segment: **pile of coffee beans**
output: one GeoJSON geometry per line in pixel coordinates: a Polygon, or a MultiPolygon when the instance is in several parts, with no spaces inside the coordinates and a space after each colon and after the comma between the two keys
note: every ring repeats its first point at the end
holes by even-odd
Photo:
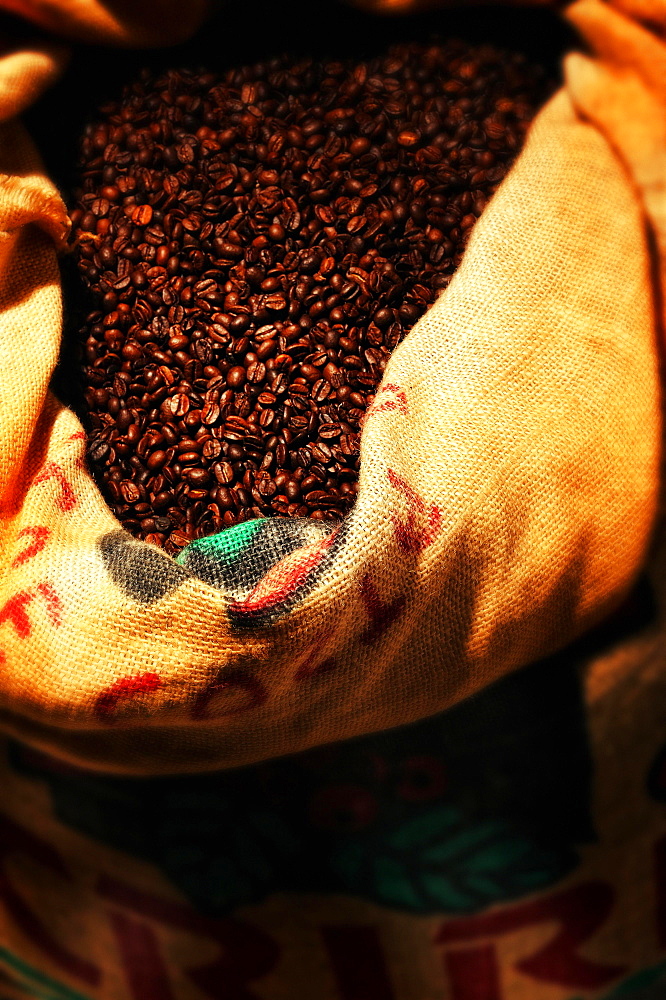
{"type": "Polygon", "coordinates": [[[447,42],[396,44],[372,60],[324,61],[286,56],[217,74],[207,70],[144,71],[116,102],[106,104],[82,140],[78,200],[72,215],[78,268],[94,299],[82,331],[90,465],[113,512],[132,534],[176,553],[189,541],[255,516],[290,515],[337,520],[352,508],[356,492],[361,421],[393,350],[451,279],[472,228],[520,148],[527,126],[553,86],[545,72],[522,56],[490,46],[447,42]]]}

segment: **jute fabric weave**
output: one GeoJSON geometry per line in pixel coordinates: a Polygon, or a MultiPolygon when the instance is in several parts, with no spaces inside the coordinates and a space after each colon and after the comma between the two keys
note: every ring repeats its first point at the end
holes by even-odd
{"type": "MultiPolygon", "coordinates": [[[[6,731],[87,766],[151,773],[235,765],[401,724],[440,711],[507,672],[563,645],[607,613],[632,583],[644,559],[656,515],[660,429],[657,335],[660,276],[663,272],[666,55],[657,34],[642,26],[647,12],[584,0],[566,11],[594,45],[594,55],[568,57],[566,84],[536,119],[524,150],[480,222],[453,283],[395,353],[363,431],[359,502],[315,579],[286,613],[239,630],[228,617],[228,595],[186,574],[172,582],[173,562],[154,553],[150,572],[165,581],[161,598],[141,603],[118,588],[99,552],[99,539],[117,528],[83,463],[85,442],[78,420],[48,392],[60,338],[61,308],[56,253],[68,230],[63,207],[14,114],[57,73],[64,54],[57,47],[7,54],[4,60],[1,217],[2,424],[0,438],[2,539],[0,720],[6,731]]],[[[66,33],[146,43],[149,23],[178,23],[135,5],[126,30],[98,4],[60,4],[20,10],[66,33]]],[[[280,566],[243,601],[248,614],[267,590],[280,586],[280,566]]],[[[651,24],[666,18],[663,4],[652,5],[651,24]]]]}
{"type": "Polygon", "coordinates": [[[57,255],[67,245],[67,213],[17,118],[63,70],[69,41],[164,45],[189,35],[205,14],[201,3],[12,2],[2,8],[37,24],[35,44],[4,38],[0,66],[0,723],[0,995],[3,1000],[574,1000],[663,1000],[666,976],[666,749],[663,730],[666,640],[661,443],[661,380],[666,252],[666,6],[662,0],[581,0],[561,9],[588,47],[565,58],[565,85],[536,118],[521,156],[481,218],[452,284],[394,354],[364,427],[359,500],[342,528],[291,553],[245,592],[211,587],[157,550],[123,536],[86,470],[83,427],[48,389],[60,343],[62,307],[57,255]],[[615,615],[638,578],[638,617],[653,602],[648,624],[603,648],[594,624],[615,615]],[[352,824],[335,832],[340,811],[352,824]]]}

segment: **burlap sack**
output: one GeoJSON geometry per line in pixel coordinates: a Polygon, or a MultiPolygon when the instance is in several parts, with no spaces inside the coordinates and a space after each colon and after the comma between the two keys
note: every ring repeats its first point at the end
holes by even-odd
{"type": "MultiPolygon", "coordinates": [[[[621,598],[643,563],[655,519],[660,443],[657,337],[666,217],[664,208],[666,55],[657,27],[666,21],[663,3],[641,9],[582,0],[566,11],[596,50],[567,60],[567,84],[537,116],[523,153],[479,223],[454,282],[393,355],[363,431],[359,498],[352,516],[328,538],[291,538],[288,522],[261,522],[191,551],[182,565],[122,534],[85,469],[82,426],[48,391],[58,349],[61,309],[56,250],[68,230],[63,207],[14,115],[50,80],[62,56],[52,49],[7,54],[3,59],[1,225],[1,467],[0,723],[6,732],[85,766],[129,772],[176,772],[235,765],[401,724],[436,713],[506,673],[562,646],[606,614],[621,598]]],[[[127,23],[94,3],[44,5],[13,5],[45,26],[81,35],[147,41],[148,25],[173,22],[135,4],[127,23]]]]}
{"type": "MultiPolygon", "coordinates": [[[[660,383],[666,219],[666,6],[653,0],[581,0],[563,11],[591,48],[566,59],[566,84],[535,121],[523,154],[476,228],[461,269],[447,292],[396,352],[364,431],[360,498],[354,515],[333,538],[307,537],[274,520],[234,531],[188,552],[181,565],[122,536],[84,469],[81,426],[48,392],[60,334],[60,295],[55,250],[67,232],[63,208],[15,117],[52,81],[67,57],[60,43],[8,44],[0,64],[1,135],[0,514],[0,723],[6,734],[0,742],[0,1000],[561,1000],[662,1000],[666,993],[666,679],[666,549],[660,500],[660,383]],[[408,728],[237,771],[231,766],[431,715],[456,702],[449,711],[408,728]],[[643,570],[633,602],[600,631],[584,631],[614,607],[643,570]],[[224,767],[224,773],[153,778],[127,777],[224,767]],[[580,643],[519,671],[582,632],[580,643]]],[[[202,12],[197,4],[16,3],[4,5],[60,36],[148,43],[187,33],[202,12]]]]}

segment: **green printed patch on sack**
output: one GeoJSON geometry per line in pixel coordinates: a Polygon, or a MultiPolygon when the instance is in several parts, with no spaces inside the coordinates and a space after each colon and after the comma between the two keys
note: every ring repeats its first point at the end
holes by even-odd
{"type": "Polygon", "coordinates": [[[296,550],[324,539],[331,534],[332,527],[306,518],[259,518],[239,524],[215,535],[190,542],[176,558],[176,562],[194,576],[215,587],[223,590],[236,601],[242,601],[265,575],[278,563],[296,550]]]}
{"type": "Polygon", "coordinates": [[[86,996],[55,980],[33,967],[5,948],[0,946],[0,969],[6,970],[11,978],[12,986],[26,991],[26,996],[36,1000],[90,1000],[86,996]]]}

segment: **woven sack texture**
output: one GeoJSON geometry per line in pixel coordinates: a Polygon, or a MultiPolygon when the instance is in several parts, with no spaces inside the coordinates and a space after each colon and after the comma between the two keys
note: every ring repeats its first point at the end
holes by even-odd
{"type": "MultiPolygon", "coordinates": [[[[666,19],[663,3],[639,10],[582,0],[566,12],[594,46],[593,54],[568,56],[566,86],[544,107],[530,131],[525,149],[479,222],[455,280],[392,356],[363,432],[359,498],[351,517],[332,535],[261,545],[262,532],[276,533],[273,522],[259,524],[254,545],[243,535],[225,559],[242,567],[231,589],[222,570],[216,587],[200,579],[194,562],[182,565],[122,534],[84,467],[84,434],[76,418],[48,390],[60,337],[61,307],[56,255],[67,229],[64,208],[14,115],[55,73],[63,54],[56,49],[8,52],[0,66],[9,84],[3,88],[0,313],[2,343],[0,457],[1,579],[0,588],[0,723],[7,732],[86,766],[146,774],[237,765],[401,724],[437,713],[506,673],[567,643],[609,611],[632,583],[644,559],[654,523],[657,499],[660,427],[656,311],[663,268],[666,56],[657,32],[642,25],[666,19]],[[265,553],[288,553],[272,565],[265,553]]],[[[136,6],[126,31],[99,4],[61,4],[38,6],[40,23],[85,35],[144,41],[157,16],[154,5],[136,6]]]]}
{"type": "Polygon", "coordinates": [[[84,468],[82,427],[48,391],[60,337],[61,303],[56,254],[68,232],[64,209],[16,117],[57,77],[68,55],[60,38],[160,45],[188,34],[204,12],[198,4],[12,1],[3,8],[32,19],[42,30],[33,46],[6,37],[0,60],[0,359],[0,892],[0,998],[9,1000],[662,1000],[666,992],[666,682],[666,551],[660,481],[660,353],[666,240],[666,5],[650,0],[582,0],[562,10],[587,40],[587,54],[566,57],[565,85],[536,118],[523,153],[479,222],[454,282],[396,352],[363,432],[360,500],[352,516],[333,537],[269,521],[228,533],[212,554],[193,549],[180,564],[121,534],[84,468]]]}
{"type": "Polygon", "coordinates": [[[141,778],[93,773],[14,741],[0,740],[0,996],[5,1000],[465,1000],[663,1000],[666,989],[666,745],[664,735],[666,628],[664,533],[629,605],[594,637],[516,672],[435,718],[407,727],[248,767],[195,775],[141,778]]]}

